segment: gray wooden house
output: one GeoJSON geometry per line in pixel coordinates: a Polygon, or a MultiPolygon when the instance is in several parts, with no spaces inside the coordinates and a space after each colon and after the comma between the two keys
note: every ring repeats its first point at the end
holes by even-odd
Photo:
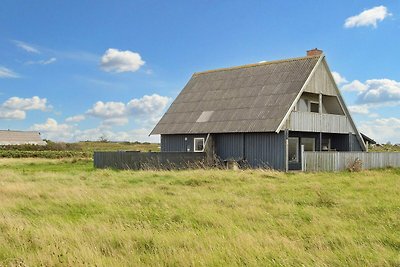
{"type": "Polygon", "coordinates": [[[161,134],[161,152],[203,152],[205,149],[222,160],[243,161],[253,167],[268,167],[281,170],[293,170],[301,168],[302,156],[302,148],[306,151],[365,151],[366,147],[361,136],[354,123],[329,69],[324,55],[320,49],[308,50],[305,57],[287,59],[213,70],[193,74],[190,80],[155,127],[151,134],[161,134]]]}

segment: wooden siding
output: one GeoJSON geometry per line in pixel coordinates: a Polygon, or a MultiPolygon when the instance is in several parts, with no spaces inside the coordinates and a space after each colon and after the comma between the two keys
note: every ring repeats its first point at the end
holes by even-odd
{"type": "Polygon", "coordinates": [[[328,72],[328,69],[324,60],[317,68],[313,75],[311,79],[304,90],[306,92],[328,95],[335,96],[337,95],[334,82],[331,78],[328,72]]]}
{"type": "Polygon", "coordinates": [[[400,152],[332,152],[304,152],[304,156],[305,160],[304,164],[305,168],[304,171],[341,171],[345,170],[357,159],[361,160],[362,164],[362,169],[369,169],[391,167],[400,167],[400,152]]]}
{"type": "Polygon", "coordinates": [[[349,120],[346,116],[341,115],[329,114],[317,113],[307,112],[293,111],[290,116],[287,122],[287,128],[292,131],[322,132],[327,133],[354,133],[354,131],[349,120]]]}
{"type": "Polygon", "coordinates": [[[206,139],[207,135],[205,134],[191,135],[193,134],[185,134],[183,135],[161,135],[161,151],[164,152],[193,152],[194,150],[194,138],[202,138],[206,139]]]}

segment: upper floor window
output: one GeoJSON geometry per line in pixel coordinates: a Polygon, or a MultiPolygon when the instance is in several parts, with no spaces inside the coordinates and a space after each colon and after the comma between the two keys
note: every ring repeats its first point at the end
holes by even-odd
{"type": "Polygon", "coordinates": [[[310,112],[319,113],[319,103],[317,102],[313,102],[309,101],[309,109],[308,111],[310,112]]]}

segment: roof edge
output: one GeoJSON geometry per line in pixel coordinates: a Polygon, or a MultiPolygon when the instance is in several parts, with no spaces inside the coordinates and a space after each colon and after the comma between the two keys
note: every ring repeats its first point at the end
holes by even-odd
{"type": "Polygon", "coordinates": [[[256,67],[260,66],[273,64],[282,63],[293,61],[302,60],[310,58],[314,58],[321,57],[321,55],[318,55],[314,56],[308,56],[291,58],[285,59],[268,61],[264,62],[255,63],[242,65],[230,67],[213,69],[199,72],[195,72],[192,76],[194,76],[211,73],[223,71],[239,69],[246,68],[256,67]]]}

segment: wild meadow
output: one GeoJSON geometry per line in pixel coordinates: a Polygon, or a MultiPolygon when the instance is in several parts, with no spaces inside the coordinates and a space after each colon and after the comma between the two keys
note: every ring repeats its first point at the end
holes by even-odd
{"type": "Polygon", "coordinates": [[[0,266],[80,266],[84,265],[113,266],[299,266],[400,266],[400,169],[390,169],[358,172],[324,173],[285,173],[257,170],[234,171],[222,170],[138,171],[94,170],[91,160],[53,159],[0,159],[0,266]]]}

